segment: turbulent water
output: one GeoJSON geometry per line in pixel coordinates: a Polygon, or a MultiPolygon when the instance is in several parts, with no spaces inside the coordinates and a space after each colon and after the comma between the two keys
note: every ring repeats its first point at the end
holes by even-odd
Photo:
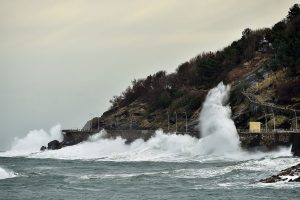
{"type": "Polygon", "coordinates": [[[239,141],[236,129],[233,122],[230,118],[231,111],[227,103],[230,88],[222,83],[208,93],[199,118],[202,138],[200,140],[186,135],[178,135],[165,133],[161,130],[157,131],[155,136],[147,141],[137,140],[128,146],[122,138],[112,139],[103,139],[104,131],[92,137],[87,141],[76,145],[53,151],[40,152],[39,148],[50,140],[61,139],[60,126],[53,127],[48,133],[42,130],[31,131],[26,137],[15,140],[10,151],[0,152],[0,199],[137,199],[265,199],[298,199],[300,194],[300,183],[281,182],[272,184],[265,184],[256,182],[259,180],[300,162],[299,158],[292,157],[289,148],[283,148],[270,153],[254,152],[250,153],[239,149],[239,141]]]}

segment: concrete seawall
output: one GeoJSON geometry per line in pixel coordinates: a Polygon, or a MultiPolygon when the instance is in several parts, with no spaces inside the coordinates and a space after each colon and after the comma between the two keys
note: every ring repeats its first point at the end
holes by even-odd
{"type": "Polygon", "coordinates": [[[239,133],[240,141],[241,141],[241,145],[243,148],[262,147],[263,147],[270,150],[275,148],[279,146],[289,146],[291,145],[293,140],[293,135],[296,133],[289,132],[275,133],[277,132],[271,133],[273,132],[267,132],[265,133],[239,133]]]}

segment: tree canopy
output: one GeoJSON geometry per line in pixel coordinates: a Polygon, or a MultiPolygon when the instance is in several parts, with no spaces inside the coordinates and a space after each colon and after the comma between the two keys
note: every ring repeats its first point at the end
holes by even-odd
{"type": "MultiPolygon", "coordinates": [[[[260,48],[262,44],[262,40],[266,40],[272,48],[269,53],[273,55],[270,66],[275,69],[281,66],[288,67],[292,76],[296,73],[296,67],[300,65],[300,9],[299,4],[295,4],[290,9],[286,18],[274,25],[271,29],[267,28],[258,30],[252,30],[248,28],[243,31],[241,39],[233,42],[222,50],[215,52],[209,52],[203,53],[195,57],[190,60],[179,65],[175,73],[168,74],[164,71],[160,71],[146,78],[132,81],[132,85],[127,88],[120,96],[115,96],[111,101],[113,107],[118,106],[124,106],[128,105],[136,100],[139,100],[148,104],[150,109],[156,109],[174,107],[173,99],[179,99],[186,95],[191,99],[197,99],[197,95],[191,93],[187,88],[198,88],[209,89],[208,87],[221,81],[230,70],[242,63],[254,58],[255,54],[260,48]]],[[[187,109],[196,110],[201,105],[195,104],[192,106],[188,106],[190,102],[185,102],[183,106],[187,109]]]]}

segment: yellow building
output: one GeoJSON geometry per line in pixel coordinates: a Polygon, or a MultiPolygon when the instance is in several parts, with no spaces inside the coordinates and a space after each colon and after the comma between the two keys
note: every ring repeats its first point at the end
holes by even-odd
{"type": "Polygon", "coordinates": [[[249,132],[257,132],[255,133],[260,132],[261,132],[261,122],[249,122],[249,132]]]}

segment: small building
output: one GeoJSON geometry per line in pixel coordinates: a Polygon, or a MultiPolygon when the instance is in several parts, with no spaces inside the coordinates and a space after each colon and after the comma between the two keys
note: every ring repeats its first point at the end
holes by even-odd
{"type": "Polygon", "coordinates": [[[261,122],[249,122],[249,132],[251,132],[260,133],[261,131],[261,122]]]}

